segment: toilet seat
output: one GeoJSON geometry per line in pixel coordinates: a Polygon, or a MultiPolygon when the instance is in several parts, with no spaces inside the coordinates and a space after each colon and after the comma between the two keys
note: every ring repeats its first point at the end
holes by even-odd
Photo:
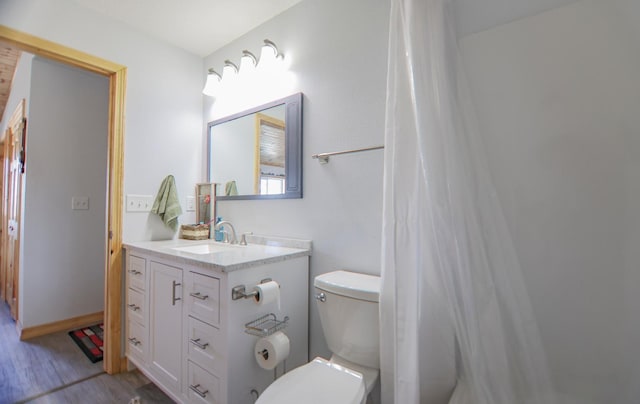
{"type": "Polygon", "coordinates": [[[312,361],[289,372],[278,379],[267,388],[257,400],[255,404],[297,404],[301,403],[316,404],[360,404],[364,401],[366,393],[364,380],[362,374],[318,357],[312,361]]]}

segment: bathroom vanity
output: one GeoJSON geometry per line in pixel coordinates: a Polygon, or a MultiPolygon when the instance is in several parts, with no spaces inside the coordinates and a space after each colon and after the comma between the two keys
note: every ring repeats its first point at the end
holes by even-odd
{"type": "Polygon", "coordinates": [[[232,245],[205,240],[196,241],[178,240],[125,243],[126,264],[126,355],[130,363],[135,365],[174,400],[185,403],[253,403],[257,397],[278,375],[308,362],[308,289],[310,241],[247,236],[248,246],[232,245]],[[290,353],[286,360],[273,370],[260,368],[255,358],[254,348],[259,337],[245,333],[245,324],[272,313],[279,322],[288,318],[284,332],[290,340],[290,353]],[[280,285],[280,299],[267,303],[257,303],[253,296],[243,297],[269,278],[280,285]]]}

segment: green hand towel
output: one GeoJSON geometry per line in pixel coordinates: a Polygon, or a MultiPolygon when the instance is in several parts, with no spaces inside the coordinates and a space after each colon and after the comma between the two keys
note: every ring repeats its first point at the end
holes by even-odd
{"type": "Polygon", "coordinates": [[[182,212],[176,188],[174,176],[170,175],[163,180],[152,208],[150,212],[157,214],[163,220],[164,224],[174,230],[177,230],[178,224],[178,217],[182,212]]]}
{"type": "Polygon", "coordinates": [[[234,180],[232,181],[230,181],[225,184],[225,195],[229,196],[233,196],[238,195],[237,187],[236,185],[236,181],[234,180]]]}

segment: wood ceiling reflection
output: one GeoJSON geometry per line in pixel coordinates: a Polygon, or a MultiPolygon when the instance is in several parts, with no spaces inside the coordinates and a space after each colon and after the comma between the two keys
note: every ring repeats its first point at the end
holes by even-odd
{"type": "Polygon", "coordinates": [[[20,53],[20,51],[3,42],[0,42],[0,121],[2,119],[11,90],[11,86],[15,70],[20,53]]]}

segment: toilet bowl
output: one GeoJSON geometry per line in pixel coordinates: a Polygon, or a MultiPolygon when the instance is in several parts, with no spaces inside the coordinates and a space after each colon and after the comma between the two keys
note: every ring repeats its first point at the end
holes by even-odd
{"type": "Polygon", "coordinates": [[[273,403],[286,404],[294,404],[307,403],[311,404],[320,403],[362,404],[366,403],[366,389],[362,374],[333,363],[319,357],[307,364],[287,373],[271,384],[257,400],[257,404],[273,403]]]}
{"type": "Polygon", "coordinates": [[[323,331],[329,347],[333,354],[330,360],[318,357],[310,362],[287,373],[270,385],[258,398],[256,404],[291,404],[295,403],[364,404],[368,395],[377,381],[379,372],[379,351],[378,306],[380,290],[380,277],[345,271],[336,271],[317,276],[314,281],[317,303],[323,331]]]}

